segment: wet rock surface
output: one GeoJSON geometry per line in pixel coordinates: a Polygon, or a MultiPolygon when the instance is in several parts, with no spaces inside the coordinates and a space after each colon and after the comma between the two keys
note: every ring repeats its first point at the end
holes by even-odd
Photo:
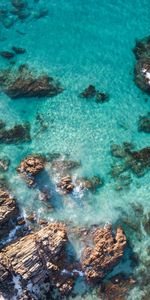
{"type": "Polygon", "coordinates": [[[116,233],[112,233],[112,227],[108,225],[104,228],[96,228],[92,235],[91,245],[87,245],[84,250],[82,254],[82,266],[84,270],[87,280],[94,282],[100,281],[106,274],[108,272],[112,270],[112,269],[119,261],[122,258],[124,250],[126,246],[126,237],[121,228],[117,228],[116,233]]]}
{"type": "Polygon", "coordinates": [[[48,279],[50,289],[50,282],[62,293],[70,292],[73,286],[74,281],[72,277],[69,272],[62,272],[65,268],[67,261],[66,247],[68,240],[66,230],[64,225],[60,223],[53,223],[46,226],[40,230],[32,234],[30,234],[3,249],[0,253],[0,284],[2,288],[6,281],[10,282],[10,276],[12,280],[16,278],[17,279],[22,291],[27,290],[31,296],[34,296],[34,287],[38,286],[39,288],[37,292],[38,300],[40,296],[40,286],[48,279]]]}
{"type": "Polygon", "coordinates": [[[5,125],[1,128],[0,129],[0,143],[10,144],[13,143],[18,143],[29,142],[31,140],[30,131],[30,124],[28,123],[24,123],[26,124],[16,124],[13,128],[9,129],[6,128],[5,125]]]}
{"type": "Polygon", "coordinates": [[[45,158],[43,156],[35,154],[36,155],[30,155],[26,157],[26,158],[22,160],[18,168],[17,169],[18,173],[22,176],[30,187],[34,185],[35,183],[37,173],[38,174],[44,169],[45,165],[45,158]]]}
{"type": "Polygon", "coordinates": [[[136,41],[136,45],[133,51],[137,60],[137,62],[135,66],[134,75],[136,85],[142,90],[147,93],[150,94],[150,38],[149,36],[137,42],[136,41]]]}
{"type": "Polygon", "coordinates": [[[13,224],[14,219],[16,219],[19,213],[15,198],[12,196],[10,192],[6,187],[0,186],[0,239],[5,237],[9,232],[15,225],[16,224],[13,224]]]}
{"type": "Polygon", "coordinates": [[[47,97],[51,97],[55,96],[63,91],[63,90],[59,83],[57,82],[51,77],[45,74],[37,76],[36,74],[29,69],[27,65],[21,65],[15,72],[13,69],[9,69],[2,71],[1,70],[0,79],[0,84],[2,89],[9,97],[13,99],[21,98],[38,97],[36,98],[47,97]]]}

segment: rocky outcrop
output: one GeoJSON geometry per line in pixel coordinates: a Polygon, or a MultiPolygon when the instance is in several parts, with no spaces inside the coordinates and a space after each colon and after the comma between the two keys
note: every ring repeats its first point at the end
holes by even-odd
{"type": "Polygon", "coordinates": [[[141,58],[137,63],[135,67],[135,82],[140,89],[149,94],[150,94],[150,57],[148,58],[141,58]]]}
{"type": "Polygon", "coordinates": [[[38,97],[38,98],[43,97],[51,97],[56,95],[63,91],[63,90],[60,86],[60,84],[46,74],[38,76],[33,72],[29,69],[27,65],[22,65],[16,70],[10,69],[2,71],[0,77],[0,81],[2,90],[10,97],[13,99],[21,98],[38,97]]]}
{"type": "Polygon", "coordinates": [[[126,246],[126,237],[122,229],[121,228],[117,228],[116,233],[112,233],[112,227],[109,225],[103,228],[98,228],[93,232],[91,237],[91,241],[89,241],[89,245],[86,246],[82,254],[82,266],[86,277],[88,281],[95,282],[100,281],[106,274],[106,273],[111,271],[112,269],[119,261],[122,258],[124,250],[126,246]]]}
{"type": "MultiPolygon", "coordinates": [[[[27,235],[16,242],[5,248],[0,253],[0,285],[2,289],[6,282],[6,281],[10,282],[10,278],[13,280],[18,277],[19,284],[22,291],[27,289],[31,295],[34,294],[34,289],[37,285],[40,291],[40,285],[44,283],[46,279],[57,288],[61,293],[66,292],[71,290],[74,282],[69,272],[63,272],[66,266],[67,255],[66,254],[66,248],[68,241],[66,230],[65,226],[61,223],[53,223],[48,225],[40,230],[32,234],[27,235]]],[[[38,299],[40,299],[40,293],[38,290],[38,299]]]]}
{"type": "Polygon", "coordinates": [[[137,60],[139,60],[141,58],[145,57],[149,57],[150,55],[150,36],[147,37],[140,40],[136,40],[136,44],[133,50],[133,54],[134,53],[137,60]]]}
{"type": "Polygon", "coordinates": [[[15,220],[19,213],[19,211],[16,202],[14,198],[11,194],[6,188],[2,187],[0,187],[0,239],[5,237],[5,235],[9,233],[9,232],[13,227],[14,226],[13,224],[14,218],[15,220]]]}
{"type": "Polygon", "coordinates": [[[137,60],[137,62],[135,66],[135,73],[134,71],[135,77],[135,82],[140,89],[149,94],[150,94],[150,37],[146,37],[140,41],[136,41],[136,45],[133,51],[137,60]]]}
{"type": "Polygon", "coordinates": [[[18,173],[22,176],[30,187],[34,185],[35,184],[36,176],[37,175],[44,169],[45,165],[45,158],[43,156],[35,154],[36,155],[30,155],[26,157],[26,158],[22,160],[18,168],[17,169],[18,173]]]}
{"type": "Polygon", "coordinates": [[[13,128],[9,129],[6,128],[5,125],[5,123],[1,129],[0,127],[0,143],[10,144],[11,143],[20,143],[27,142],[31,140],[30,131],[30,124],[28,123],[24,123],[26,124],[16,124],[13,128]]]}

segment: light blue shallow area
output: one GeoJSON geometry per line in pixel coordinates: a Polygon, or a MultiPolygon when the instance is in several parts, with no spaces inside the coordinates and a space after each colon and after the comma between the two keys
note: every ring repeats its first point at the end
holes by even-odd
{"type": "MultiPolygon", "coordinates": [[[[148,114],[150,105],[150,99],[137,88],[133,80],[133,71],[135,60],[132,50],[135,44],[135,39],[149,35],[150,29],[150,0],[123,1],[119,0],[56,0],[48,1],[40,0],[41,5],[49,7],[49,16],[36,20],[28,19],[24,23],[18,22],[8,30],[3,28],[0,34],[0,50],[8,50],[15,46],[26,48],[27,54],[18,57],[17,64],[26,63],[33,67],[40,73],[45,71],[52,76],[59,79],[65,89],[63,93],[54,98],[40,99],[26,99],[12,100],[4,94],[0,93],[0,118],[6,121],[8,126],[12,126],[16,123],[30,121],[32,128],[32,140],[31,144],[13,145],[0,145],[1,155],[9,156],[11,160],[11,166],[9,172],[9,178],[12,189],[16,195],[21,207],[29,206],[41,212],[40,203],[36,199],[36,191],[28,189],[15,170],[21,159],[31,153],[40,153],[57,152],[62,154],[69,153],[71,158],[82,162],[81,168],[75,171],[76,175],[92,176],[99,173],[104,179],[105,185],[94,195],[90,195],[87,199],[77,198],[76,201],[70,197],[65,199],[61,209],[57,209],[52,213],[44,212],[49,219],[56,219],[75,222],[77,224],[104,224],[108,222],[116,223],[126,212],[130,214],[131,203],[141,203],[146,213],[150,210],[150,172],[139,178],[134,177],[129,190],[118,192],[114,190],[114,183],[109,174],[110,168],[113,163],[113,159],[110,152],[111,143],[133,142],[137,149],[150,145],[150,135],[138,132],[137,123],[139,116],[148,114]],[[91,100],[81,99],[78,94],[90,84],[94,84],[100,91],[108,92],[110,96],[109,102],[98,104],[91,100]],[[36,118],[37,113],[43,115],[45,123],[49,126],[47,130],[42,133],[36,118]],[[18,34],[18,30],[25,33],[24,35],[18,34]]],[[[134,251],[141,255],[141,264],[138,269],[144,268],[142,262],[148,260],[146,251],[149,241],[148,236],[143,232],[142,241],[132,240],[132,246],[134,251]]],[[[136,289],[128,299],[142,299],[142,292],[136,289]]],[[[0,58],[1,67],[5,67],[9,64],[0,58]]],[[[33,8],[33,14],[37,4],[30,3],[33,8]]],[[[89,299],[96,299],[95,296],[89,295],[89,299]]],[[[1,1],[8,6],[9,1],[1,1]]]]}

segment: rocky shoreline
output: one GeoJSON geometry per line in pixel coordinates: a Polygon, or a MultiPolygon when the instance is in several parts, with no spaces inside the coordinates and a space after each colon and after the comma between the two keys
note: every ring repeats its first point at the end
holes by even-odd
{"type": "MultiPolygon", "coordinates": [[[[128,275],[119,271],[114,276],[113,271],[125,258],[125,251],[130,248],[128,231],[134,233],[137,238],[141,238],[143,228],[145,234],[150,235],[150,214],[146,215],[141,207],[133,207],[133,216],[139,220],[133,221],[130,216],[125,216],[114,224],[95,224],[93,219],[93,226],[83,228],[69,225],[59,221],[51,222],[46,219],[39,219],[34,211],[24,216],[19,206],[19,202],[14,196],[8,184],[2,181],[0,185],[0,296],[7,300],[15,299],[20,300],[41,299],[46,300],[61,299],[78,296],[74,289],[79,280],[83,281],[87,289],[97,288],[99,299],[110,300],[125,300],[130,290],[136,283],[133,274],[128,275]],[[72,242],[76,237],[80,245],[80,256],[76,251],[72,242]],[[10,234],[14,231],[14,235],[10,234]]],[[[93,174],[89,177],[76,175],[76,170],[81,167],[81,162],[73,160],[60,154],[52,156],[39,153],[32,153],[22,158],[16,169],[16,175],[22,179],[29,189],[38,190],[39,200],[46,205],[47,210],[55,210],[51,187],[42,182],[43,177],[49,182],[53,184],[54,192],[62,198],[70,196],[74,199],[76,194],[93,195],[106,184],[100,174],[93,174]]],[[[22,64],[15,68],[13,59],[17,55],[24,54],[27,50],[13,45],[11,50],[5,50],[0,52],[1,57],[5,60],[10,62],[10,67],[0,71],[0,87],[2,92],[12,99],[26,98],[30,102],[32,97],[36,99],[53,97],[62,93],[64,89],[59,81],[45,73],[39,75],[26,64],[22,64]]],[[[110,152],[114,162],[109,173],[115,182],[115,190],[119,191],[129,188],[133,176],[140,177],[145,175],[150,169],[150,145],[139,149],[129,142],[125,142],[121,144],[112,144],[110,152]]],[[[150,95],[150,37],[137,41],[133,51],[136,58],[136,64],[134,70],[134,80],[137,86],[144,92],[150,95]]],[[[22,22],[26,19],[33,18],[37,20],[48,15],[47,8],[37,8],[33,15],[29,1],[23,0],[11,0],[11,8],[2,10],[0,22],[8,29],[13,26],[15,22],[22,22]]],[[[31,127],[29,123],[16,124],[8,129],[5,122],[0,120],[0,143],[5,145],[26,143],[31,141],[31,127]]],[[[91,84],[78,95],[80,99],[91,100],[99,105],[109,101],[109,93],[99,90],[91,84]]],[[[150,133],[150,114],[139,116],[137,123],[137,132],[150,133]]],[[[11,160],[3,156],[0,160],[0,173],[7,172],[11,160]]],[[[149,278],[144,269],[145,282],[137,282],[141,286],[148,286],[149,278]]],[[[38,121],[42,124],[43,120],[38,115],[38,121]]],[[[133,262],[136,258],[128,257],[133,262]]],[[[147,268],[146,262],[143,267],[147,268]]],[[[136,266],[139,261],[137,257],[136,266]]],[[[146,252],[150,251],[147,247],[146,252]]]]}

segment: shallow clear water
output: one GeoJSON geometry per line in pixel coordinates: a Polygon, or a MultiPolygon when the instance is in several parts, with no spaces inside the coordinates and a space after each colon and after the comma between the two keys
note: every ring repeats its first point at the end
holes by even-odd
{"type": "MultiPolygon", "coordinates": [[[[150,10],[150,0],[134,0],[129,1],[113,0],[75,0],[59,0],[47,1],[41,0],[39,4],[48,7],[49,15],[38,20],[30,18],[23,22],[17,22],[9,29],[1,28],[0,37],[0,49],[5,50],[11,49],[13,45],[26,48],[26,54],[18,56],[16,64],[27,63],[39,72],[45,71],[52,76],[59,79],[65,89],[63,93],[54,98],[40,99],[26,99],[12,100],[4,94],[0,93],[0,118],[6,121],[8,126],[12,126],[17,122],[30,121],[32,128],[32,142],[28,144],[16,145],[0,145],[1,155],[10,156],[11,164],[8,175],[12,189],[16,195],[21,207],[30,207],[50,219],[61,219],[74,222],[78,224],[104,224],[108,222],[117,223],[127,212],[132,218],[131,203],[142,203],[146,214],[150,209],[150,172],[139,178],[132,176],[132,182],[129,189],[118,192],[114,189],[114,182],[109,174],[113,159],[110,152],[111,143],[121,144],[125,141],[134,143],[137,149],[150,145],[150,135],[143,133],[139,133],[137,129],[137,122],[139,115],[145,115],[149,110],[150,101],[147,95],[143,94],[135,85],[133,81],[133,70],[135,59],[132,51],[136,38],[141,38],[149,34],[150,24],[149,20],[150,10]],[[36,200],[36,190],[29,190],[25,184],[19,177],[15,169],[22,158],[31,153],[40,153],[57,152],[63,154],[69,154],[72,159],[81,160],[81,167],[75,171],[76,175],[92,176],[99,173],[104,179],[105,184],[96,194],[81,198],[75,198],[67,197],[61,200],[62,204],[59,208],[59,201],[54,212],[42,211],[40,202],[36,200]],[[94,84],[99,90],[108,92],[110,96],[109,102],[98,104],[91,100],[81,99],[78,94],[90,84],[94,84]],[[40,113],[48,126],[47,130],[42,132],[36,117],[40,113]],[[26,34],[20,36],[18,30],[26,34]]],[[[144,231],[140,241],[136,239],[129,237],[134,251],[139,253],[142,257],[139,270],[144,267],[144,263],[148,260],[146,248],[149,244],[148,237],[144,231]]],[[[137,288],[129,298],[134,299],[142,299],[142,295],[137,288]]],[[[2,67],[10,65],[0,57],[0,62],[2,67]]],[[[31,2],[32,12],[33,14],[38,4],[31,2]]],[[[4,5],[8,5],[10,1],[1,1],[4,5]]],[[[89,295],[90,299],[95,299],[93,295],[89,295]]]]}

